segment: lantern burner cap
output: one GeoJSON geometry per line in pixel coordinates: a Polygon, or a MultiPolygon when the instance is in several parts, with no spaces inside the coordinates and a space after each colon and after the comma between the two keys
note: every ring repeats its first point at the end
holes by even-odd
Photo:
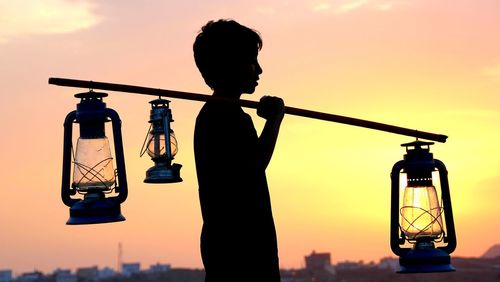
{"type": "Polygon", "coordinates": [[[163,99],[161,97],[158,99],[156,99],[149,102],[152,106],[152,107],[156,107],[160,106],[163,107],[167,107],[167,109],[170,102],[169,100],[163,99]]]}
{"type": "Polygon", "coordinates": [[[417,140],[412,142],[406,143],[401,144],[402,147],[406,147],[407,152],[409,149],[410,151],[410,147],[413,147],[415,151],[416,150],[420,150],[425,149],[421,147],[428,146],[427,149],[428,151],[429,147],[429,146],[434,144],[434,142],[431,142],[421,141],[417,139],[417,140]]]}
{"type": "Polygon", "coordinates": [[[91,90],[90,91],[76,94],[75,93],[74,97],[83,99],[90,98],[88,99],[96,98],[100,98],[107,97],[108,95],[107,93],[99,92],[95,92],[91,90]]]}

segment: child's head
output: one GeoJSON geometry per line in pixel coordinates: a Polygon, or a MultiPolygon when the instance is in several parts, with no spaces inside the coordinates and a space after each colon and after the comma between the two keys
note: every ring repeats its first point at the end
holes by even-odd
{"type": "Polygon", "coordinates": [[[242,93],[253,93],[254,89],[257,84],[258,76],[262,71],[257,61],[257,55],[262,46],[262,40],[257,32],[232,20],[209,21],[205,26],[203,26],[194,43],[193,47],[195,62],[203,77],[208,86],[216,91],[221,90],[238,91],[242,93]]]}

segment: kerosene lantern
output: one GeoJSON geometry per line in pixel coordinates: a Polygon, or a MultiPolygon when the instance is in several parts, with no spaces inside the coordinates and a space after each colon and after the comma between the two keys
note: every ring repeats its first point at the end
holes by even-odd
{"type": "Polygon", "coordinates": [[[391,250],[399,257],[400,267],[399,273],[446,272],[455,270],[451,263],[450,255],[456,248],[456,239],[446,167],[443,162],[433,158],[430,148],[431,142],[417,141],[401,145],[406,148],[406,154],[403,159],[394,165],[391,174],[391,250]],[[433,175],[439,174],[440,196],[436,187],[437,179],[434,179],[433,175]],[[400,194],[400,182],[404,186],[402,200],[400,194]],[[411,243],[413,247],[403,247],[411,243]]]}
{"type": "Polygon", "coordinates": [[[91,91],[74,95],[80,100],[75,111],[70,112],[66,117],[64,124],[64,137],[62,183],[61,195],[63,203],[70,208],[70,217],[66,224],[70,225],[102,223],[124,221],[125,219],[121,213],[120,206],[126,199],[128,193],[123,148],[121,130],[121,121],[116,111],[107,107],[103,100],[108,94],[91,91]],[[116,159],[116,170],[114,166],[114,162],[108,139],[105,133],[105,124],[108,120],[112,122],[113,136],[116,159]],[[72,142],[73,123],[79,123],[80,134],[74,152],[72,142]],[[78,193],[79,197],[75,197],[78,193]]]}
{"type": "Polygon", "coordinates": [[[150,101],[151,107],[149,124],[151,124],[140,156],[142,156],[145,150],[153,161],[155,165],[146,171],[145,183],[172,183],[181,182],[180,171],[182,165],[176,163],[172,164],[172,161],[177,153],[178,147],[174,132],[171,128],[170,123],[173,122],[171,109],[169,107],[169,101],[161,98],[150,101]]]}

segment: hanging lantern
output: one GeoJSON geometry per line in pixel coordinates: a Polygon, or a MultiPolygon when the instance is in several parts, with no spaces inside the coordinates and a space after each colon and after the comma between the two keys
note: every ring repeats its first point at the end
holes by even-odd
{"type": "Polygon", "coordinates": [[[154,162],[154,166],[148,169],[146,173],[145,183],[170,183],[181,182],[180,171],[182,165],[178,164],[172,164],[172,161],[177,153],[178,147],[174,132],[171,128],[170,123],[173,122],[172,115],[169,105],[169,101],[160,98],[149,102],[151,105],[150,118],[149,122],[151,125],[142,149],[141,152],[141,157],[146,151],[154,162]]]}
{"type": "Polygon", "coordinates": [[[121,131],[121,122],[117,112],[107,107],[102,98],[108,95],[91,91],[84,93],[76,94],[75,97],[81,99],[76,110],[69,113],[64,121],[64,138],[62,184],[61,196],[64,204],[70,207],[70,217],[66,224],[72,225],[77,224],[91,224],[121,221],[125,220],[120,210],[120,204],[126,200],[128,194],[121,131]],[[105,134],[105,122],[112,121],[114,146],[116,155],[116,170],[114,164],[108,139],[105,134]],[[72,140],[73,123],[79,123],[80,133],[74,152],[73,151],[72,140]],[[113,192],[118,195],[106,197],[113,192]],[[73,153],[73,170],[71,170],[72,160],[73,153]],[[73,197],[78,194],[84,197],[73,197]]]}
{"type": "Polygon", "coordinates": [[[400,273],[435,272],[441,272],[454,271],[449,254],[453,252],[456,246],[456,239],[446,167],[441,161],[434,159],[429,147],[434,143],[431,142],[417,141],[401,145],[407,149],[404,159],[396,163],[393,167],[391,174],[391,250],[400,257],[400,273]],[[439,175],[439,185],[441,193],[439,194],[434,184],[433,172],[439,175]],[[400,198],[400,180],[404,188],[402,200],[400,198]],[[402,247],[406,244],[412,244],[413,247],[402,247]]]}

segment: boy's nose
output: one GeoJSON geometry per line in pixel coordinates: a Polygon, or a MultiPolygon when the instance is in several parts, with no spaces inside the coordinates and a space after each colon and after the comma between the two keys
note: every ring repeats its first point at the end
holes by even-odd
{"type": "Polygon", "coordinates": [[[260,64],[257,63],[256,65],[256,69],[255,70],[258,75],[262,74],[263,71],[260,65],[260,64]]]}

